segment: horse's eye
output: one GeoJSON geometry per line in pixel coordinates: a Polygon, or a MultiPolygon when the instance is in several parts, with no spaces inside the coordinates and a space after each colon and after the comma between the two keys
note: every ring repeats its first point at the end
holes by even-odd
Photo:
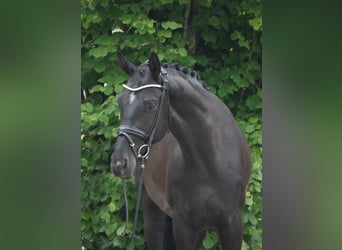
{"type": "Polygon", "coordinates": [[[143,101],[144,110],[147,111],[154,111],[154,109],[155,109],[157,105],[157,101],[153,100],[145,100],[147,101],[143,101]]]}

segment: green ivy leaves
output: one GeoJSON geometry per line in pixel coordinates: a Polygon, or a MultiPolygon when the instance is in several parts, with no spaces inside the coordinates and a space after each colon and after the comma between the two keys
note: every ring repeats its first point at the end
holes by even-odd
{"type": "Polygon", "coordinates": [[[202,245],[202,249],[213,249],[214,246],[218,244],[219,244],[219,239],[217,233],[210,231],[212,232],[208,232],[204,240],[203,241],[202,245]]]}
{"type": "Polygon", "coordinates": [[[183,25],[179,23],[172,21],[165,21],[167,22],[162,22],[161,25],[164,29],[169,29],[173,30],[183,27],[183,25]]]}

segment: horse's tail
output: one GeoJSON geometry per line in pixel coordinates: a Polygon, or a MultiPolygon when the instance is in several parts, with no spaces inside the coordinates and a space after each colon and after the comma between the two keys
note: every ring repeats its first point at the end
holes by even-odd
{"type": "Polygon", "coordinates": [[[164,245],[163,249],[166,250],[174,250],[176,249],[176,245],[173,236],[172,219],[172,218],[168,216],[167,217],[165,221],[164,241],[164,245]]]}

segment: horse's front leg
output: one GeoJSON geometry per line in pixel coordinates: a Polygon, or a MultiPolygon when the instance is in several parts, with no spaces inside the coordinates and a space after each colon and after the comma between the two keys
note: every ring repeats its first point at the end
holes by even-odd
{"type": "Polygon", "coordinates": [[[176,247],[177,250],[194,250],[196,249],[196,245],[199,245],[201,240],[203,239],[203,234],[201,233],[198,234],[194,228],[189,223],[185,221],[183,216],[175,214],[173,218],[173,230],[176,247]],[[198,240],[199,236],[201,239],[198,240]]]}
{"type": "Polygon", "coordinates": [[[229,223],[226,227],[226,228],[219,231],[219,235],[220,239],[221,242],[222,250],[240,250],[242,245],[243,224],[242,221],[241,213],[240,211],[235,214],[232,217],[229,223]]]}
{"type": "Polygon", "coordinates": [[[149,250],[163,250],[165,226],[165,222],[167,217],[159,208],[150,198],[147,193],[145,189],[143,189],[142,198],[142,202],[144,225],[144,237],[146,241],[149,250]]]}

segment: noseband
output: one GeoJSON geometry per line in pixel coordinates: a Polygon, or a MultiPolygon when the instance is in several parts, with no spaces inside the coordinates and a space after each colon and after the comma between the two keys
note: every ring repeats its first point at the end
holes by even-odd
{"type": "MultiPolygon", "coordinates": [[[[165,98],[169,99],[168,92],[168,84],[167,71],[163,68],[161,68],[161,84],[150,84],[141,86],[136,88],[132,88],[124,84],[123,83],[123,87],[128,90],[133,92],[137,92],[144,89],[151,88],[161,88],[161,95],[159,99],[158,108],[154,115],[150,129],[146,132],[138,128],[127,125],[120,125],[118,128],[118,136],[124,136],[128,141],[133,153],[137,159],[148,159],[150,149],[154,136],[158,123],[161,111],[161,107],[163,102],[165,98]],[[138,149],[136,152],[135,147],[136,144],[132,138],[132,135],[136,136],[142,139],[144,142],[138,149]]],[[[168,101],[169,106],[169,100],[168,101]]]]}

